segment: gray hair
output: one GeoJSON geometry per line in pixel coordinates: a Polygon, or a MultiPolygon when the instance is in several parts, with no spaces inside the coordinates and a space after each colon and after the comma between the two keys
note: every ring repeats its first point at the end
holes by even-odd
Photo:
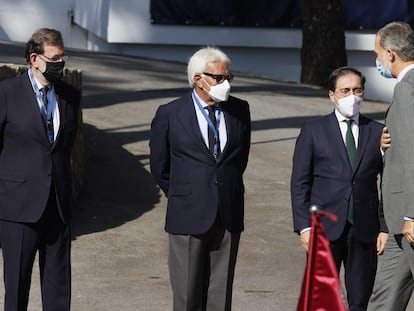
{"type": "Polygon", "coordinates": [[[381,47],[385,50],[390,49],[397,54],[400,59],[405,62],[414,60],[414,32],[410,25],[406,23],[402,22],[391,22],[379,30],[378,29],[377,35],[379,38],[379,43],[381,47]]]}
{"type": "Polygon", "coordinates": [[[188,80],[190,87],[194,87],[195,82],[194,77],[197,74],[202,74],[205,70],[208,64],[218,62],[224,63],[230,66],[230,60],[226,54],[219,49],[215,47],[205,47],[200,49],[195,53],[191,57],[188,63],[187,72],[188,80]]]}

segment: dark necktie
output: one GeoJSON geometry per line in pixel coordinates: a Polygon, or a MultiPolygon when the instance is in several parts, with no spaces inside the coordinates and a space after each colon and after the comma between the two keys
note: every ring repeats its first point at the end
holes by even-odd
{"type": "Polygon", "coordinates": [[[39,90],[42,96],[42,101],[43,107],[42,112],[42,116],[45,126],[47,134],[48,139],[51,144],[53,143],[54,137],[53,120],[53,116],[49,121],[47,116],[48,114],[48,100],[47,95],[49,88],[45,87],[39,90]]]}
{"type": "MultiPolygon", "coordinates": [[[[214,154],[214,147],[216,144],[217,155],[216,153],[215,157],[218,157],[220,153],[220,143],[218,135],[217,136],[217,142],[215,139],[213,130],[208,125],[208,137],[209,147],[210,151],[214,154]]],[[[216,107],[214,106],[209,105],[205,108],[207,108],[209,113],[209,117],[212,123],[218,134],[217,126],[217,122],[215,114],[216,107]]]]}
{"type": "Polygon", "coordinates": [[[351,119],[349,120],[345,120],[346,124],[347,122],[346,142],[345,141],[349,160],[352,168],[354,167],[355,158],[356,152],[355,140],[352,131],[352,122],[355,121],[351,119]]]}
{"type": "MultiPolygon", "coordinates": [[[[354,168],[356,151],[355,140],[352,131],[352,122],[355,121],[351,119],[349,120],[344,120],[347,124],[346,141],[346,146],[349,160],[352,168],[354,168]]],[[[349,200],[348,212],[348,216],[347,218],[350,223],[353,223],[353,200],[352,191],[349,200]]]]}

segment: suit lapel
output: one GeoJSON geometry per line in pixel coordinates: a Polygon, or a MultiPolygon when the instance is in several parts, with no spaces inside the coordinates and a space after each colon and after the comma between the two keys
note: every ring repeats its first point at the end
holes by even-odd
{"type": "Polygon", "coordinates": [[[229,113],[228,108],[229,110],[229,106],[226,102],[222,104],[222,111],[224,116],[225,122],[226,127],[227,141],[222,153],[221,152],[221,157],[225,155],[230,146],[234,143],[235,135],[238,131],[238,127],[239,123],[238,123],[236,118],[233,117],[231,113],[229,113]]]}
{"type": "Polygon", "coordinates": [[[22,110],[22,113],[27,112],[32,120],[34,128],[33,135],[37,138],[35,139],[40,139],[40,142],[45,145],[49,146],[48,138],[47,137],[44,123],[39,106],[36,95],[34,92],[33,88],[27,73],[21,76],[24,86],[21,91],[25,92],[23,97],[28,100],[21,101],[28,104],[27,110],[25,109],[22,110]]]}
{"type": "Polygon", "coordinates": [[[393,103],[393,101],[391,101],[384,115],[384,119],[386,122],[387,116],[391,107],[393,103]]]}
{"type": "Polygon", "coordinates": [[[337,150],[338,150],[342,161],[346,162],[349,166],[351,168],[349,161],[347,150],[344,142],[343,139],[339,124],[338,125],[338,120],[334,112],[329,115],[328,129],[327,130],[330,137],[329,141],[333,144],[332,146],[337,150]]]}
{"type": "Polygon", "coordinates": [[[59,95],[59,87],[55,85],[55,89],[56,101],[57,101],[56,105],[58,106],[59,112],[59,125],[58,132],[56,136],[56,138],[53,143],[52,148],[56,145],[59,140],[61,136],[62,130],[64,129],[66,117],[66,101],[63,100],[59,95]]]}
{"type": "Polygon", "coordinates": [[[215,159],[206,145],[202,136],[199,125],[193,100],[190,92],[186,97],[183,102],[180,111],[178,115],[182,126],[185,131],[185,135],[189,135],[196,143],[199,147],[202,152],[213,159],[215,159]]]}
{"type": "Polygon", "coordinates": [[[369,126],[367,126],[367,124],[366,119],[362,116],[360,114],[359,119],[359,132],[358,145],[356,154],[355,165],[355,170],[353,171],[356,171],[362,159],[363,155],[365,152],[367,145],[368,144],[371,130],[369,126]]]}

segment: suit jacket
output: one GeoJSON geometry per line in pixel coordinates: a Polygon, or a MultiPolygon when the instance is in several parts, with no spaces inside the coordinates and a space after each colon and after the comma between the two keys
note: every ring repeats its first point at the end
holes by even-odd
{"type": "Polygon", "coordinates": [[[220,215],[226,229],[232,232],[241,232],[244,227],[243,223],[244,211],[244,193],[243,174],[247,164],[250,145],[250,116],[248,103],[231,96],[228,101],[221,104],[226,123],[227,135],[227,143],[222,153],[216,160],[205,144],[201,134],[191,94],[190,92],[184,96],[170,103],[159,107],[152,122],[150,142],[150,162],[152,175],[168,199],[165,230],[174,234],[199,234],[207,232],[213,224],[219,209],[220,215]]]}
{"type": "Polygon", "coordinates": [[[391,233],[396,234],[401,234],[405,215],[414,218],[414,140],[412,136],[414,132],[414,70],[409,70],[401,81],[396,84],[392,101],[387,112],[385,121],[392,139],[392,146],[385,152],[384,159],[384,171],[382,188],[383,192],[384,212],[386,222],[391,233]]]}
{"type": "Polygon", "coordinates": [[[38,103],[27,73],[20,76],[6,80],[0,81],[0,219],[9,221],[33,223],[40,219],[46,206],[51,188],[55,185],[59,211],[64,222],[68,222],[72,198],[71,166],[70,162],[71,150],[75,138],[80,100],[80,92],[62,81],[54,83],[55,91],[60,113],[60,127],[54,144],[50,147],[38,103]]]}
{"type": "Polygon", "coordinates": [[[348,202],[352,190],[353,193],[353,226],[356,238],[363,242],[374,242],[379,232],[380,227],[379,220],[379,200],[377,188],[378,175],[382,172],[382,156],[380,150],[380,139],[383,125],[360,115],[359,120],[359,138],[354,171],[349,162],[345,144],[343,140],[337,118],[334,112],[328,115],[308,121],[304,125],[297,140],[293,160],[293,167],[291,179],[291,194],[294,228],[295,232],[299,232],[305,228],[310,227],[310,213],[309,208],[311,204],[317,204],[322,209],[338,216],[337,224],[322,217],[326,234],[329,240],[333,241],[339,238],[344,229],[347,220],[348,202]]]}

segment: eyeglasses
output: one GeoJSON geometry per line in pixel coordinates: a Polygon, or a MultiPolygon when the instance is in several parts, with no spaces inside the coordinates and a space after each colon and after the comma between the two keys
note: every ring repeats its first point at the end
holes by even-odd
{"type": "Polygon", "coordinates": [[[210,73],[204,72],[202,73],[205,75],[211,77],[216,80],[217,83],[220,83],[224,81],[225,80],[229,80],[227,81],[232,82],[234,75],[231,73],[225,74],[227,75],[222,75],[218,74],[218,75],[210,73]]]}
{"type": "Polygon", "coordinates": [[[347,96],[351,94],[352,92],[355,95],[359,96],[363,94],[364,90],[363,88],[345,88],[334,91],[344,96],[347,96]]]}
{"type": "Polygon", "coordinates": [[[37,54],[42,60],[46,62],[46,60],[51,62],[66,62],[68,60],[68,56],[64,55],[62,56],[58,56],[58,55],[51,58],[47,56],[39,54],[37,54]],[[47,59],[45,60],[44,58],[43,60],[43,57],[47,59]]]}

